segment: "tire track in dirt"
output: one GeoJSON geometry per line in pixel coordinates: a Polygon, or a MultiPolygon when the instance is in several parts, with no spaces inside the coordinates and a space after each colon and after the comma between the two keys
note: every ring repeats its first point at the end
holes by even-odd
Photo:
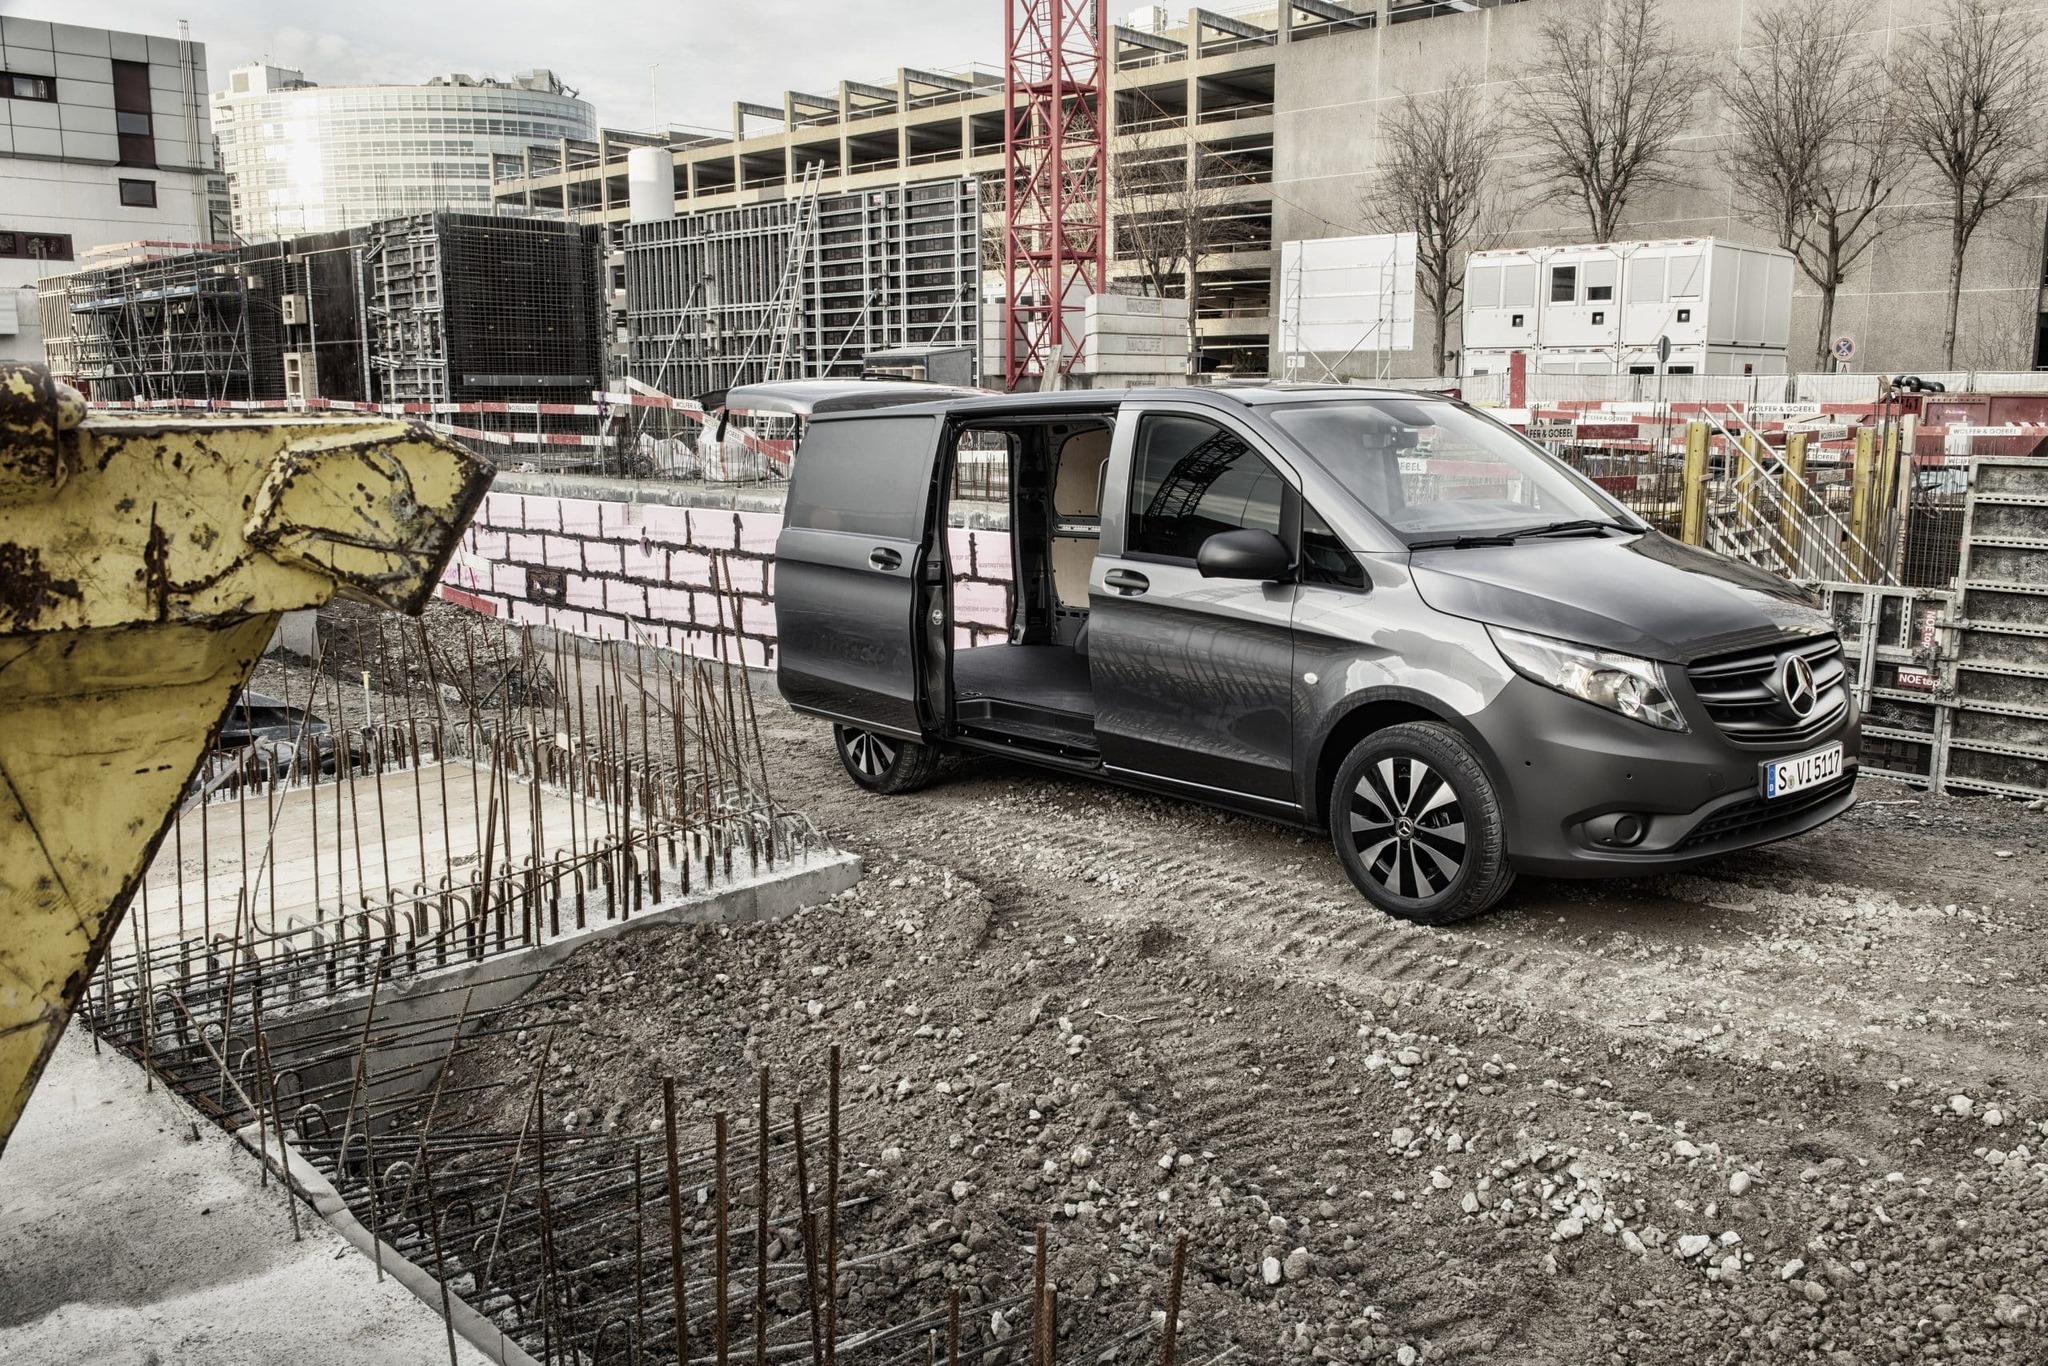
{"type": "MultiPolygon", "coordinates": [[[[1754,877],[1736,857],[1695,873],[1648,879],[1618,889],[1528,880],[1492,917],[1438,931],[1383,917],[1360,900],[1322,841],[1273,825],[994,761],[969,760],[924,794],[885,801],[850,791],[827,743],[791,746],[809,761],[789,765],[811,811],[840,809],[867,840],[887,832],[955,860],[985,880],[1068,881],[1090,917],[1125,925],[1156,920],[1168,906],[1184,914],[1179,929],[1228,962],[1256,954],[1360,993],[1420,987],[1548,1012],[1669,1042],[1721,1046],[1711,1024],[1676,1023],[1705,1009],[1716,1021],[1742,1021],[1748,1047],[1799,1054],[1848,1042],[1903,1072],[1954,1068],[1961,1049],[1953,1028],[1931,1035],[1897,1027],[1920,1013],[1901,985],[1939,996],[1935,981],[1902,982],[1889,973],[1830,973],[1870,927],[1854,916],[1806,926],[1808,963],[1763,944],[1774,926],[1757,904],[1793,902],[1812,912],[1814,888],[1787,894],[1780,851],[1754,877]],[[1601,935],[1606,913],[1647,901],[1664,920],[1639,923],[1633,933],[1671,951],[1638,965],[1589,954],[1581,943],[1545,932],[1539,922],[1562,901],[1574,928],[1601,935]],[[1006,859],[983,848],[994,829],[1003,829],[1006,859]]],[[[2048,1050],[2048,1029],[2023,1028],[2009,1046],[1991,1021],[1944,1014],[2004,1061],[2032,1060],[2048,1050]]],[[[1883,930],[1913,916],[1884,890],[1835,884],[1823,900],[1876,907],[1883,930]]],[[[783,713],[784,734],[795,740],[804,720],[783,713]]]]}

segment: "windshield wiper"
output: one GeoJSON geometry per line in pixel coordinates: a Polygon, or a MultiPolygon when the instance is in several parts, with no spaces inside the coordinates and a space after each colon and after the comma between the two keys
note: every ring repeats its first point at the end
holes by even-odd
{"type": "Polygon", "coordinates": [[[1511,546],[1515,543],[1515,536],[1508,534],[1466,534],[1457,536],[1413,542],[1407,547],[1412,551],[1440,548],[1462,549],[1486,547],[1511,546]]]}
{"type": "Polygon", "coordinates": [[[1639,528],[1610,520],[1590,519],[1577,519],[1557,522],[1512,533],[1516,537],[1529,537],[1570,534],[1598,530],[1615,530],[1631,533],[1639,532],[1639,528]]]}
{"type": "Polygon", "coordinates": [[[1577,519],[1508,532],[1488,533],[1471,533],[1409,543],[1410,551],[1443,548],[1465,549],[1470,548],[1512,546],[1521,538],[1570,534],[1609,529],[1632,533],[1640,532],[1640,528],[1609,520],[1577,519]]]}

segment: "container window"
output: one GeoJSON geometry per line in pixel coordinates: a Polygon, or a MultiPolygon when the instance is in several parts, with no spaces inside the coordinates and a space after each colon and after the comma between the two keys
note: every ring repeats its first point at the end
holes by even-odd
{"type": "Polygon", "coordinates": [[[1671,275],[1671,296],[1675,298],[1698,298],[1702,292],[1705,260],[1700,255],[1687,258],[1673,258],[1670,263],[1671,275]]]}
{"type": "Polygon", "coordinates": [[[1578,270],[1576,266],[1552,267],[1550,301],[1554,303],[1572,303],[1577,301],[1577,284],[1578,270]]]}
{"type": "Polygon", "coordinates": [[[1499,305],[1502,270],[1499,266],[1479,266],[1469,270],[1466,288],[1468,304],[1477,308],[1492,308],[1499,305]]]}
{"type": "Polygon", "coordinates": [[[1588,263],[1585,269],[1586,281],[1586,302],[1612,302],[1619,275],[1619,262],[1611,260],[1596,260],[1588,263]]]}
{"type": "Polygon", "coordinates": [[[1636,257],[1628,263],[1627,288],[1629,301],[1633,304],[1660,303],[1665,300],[1665,257],[1636,257]]]}
{"type": "Polygon", "coordinates": [[[1501,305],[1512,308],[1530,308],[1536,304],[1539,273],[1536,263],[1515,263],[1507,266],[1504,273],[1501,305]]]}

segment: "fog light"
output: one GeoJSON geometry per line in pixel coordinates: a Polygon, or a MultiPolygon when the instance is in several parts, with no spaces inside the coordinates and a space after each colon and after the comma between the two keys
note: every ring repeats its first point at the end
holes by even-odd
{"type": "Polygon", "coordinates": [[[1636,813],[1617,813],[1601,816],[1587,822],[1584,828],[1590,841],[1595,844],[1610,847],[1631,847],[1640,843],[1648,832],[1648,819],[1636,813]]]}

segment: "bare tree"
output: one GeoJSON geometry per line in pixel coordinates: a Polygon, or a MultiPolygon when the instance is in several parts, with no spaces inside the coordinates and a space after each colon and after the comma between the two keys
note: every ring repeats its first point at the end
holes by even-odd
{"type": "Polygon", "coordinates": [[[1721,158],[1740,201],[1773,229],[1779,247],[1794,253],[1820,298],[1816,356],[1831,369],[1835,305],[1841,285],[1897,219],[1883,213],[1896,192],[1909,152],[1899,130],[1900,105],[1888,74],[1856,33],[1855,12],[1832,0],[1789,0],[1758,19],[1757,57],[1729,75],[1731,128],[1721,158]]]}
{"type": "Polygon", "coordinates": [[[1905,139],[1935,170],[1947,194],[1943,215],[1951,237],[1942,363],[1954,367],[1964,267],[1971,242],[1987,219],[2016,200],[2048,188],[2048,156],[2039,107],[2048,90],[2048,78],[2037,45],[2041,30],[2031,14],[2015,11],[2003,0],[1944,0],[1941,21],[1904,44],[1895,55],[1894,71],[1903,102],[1902,123],[1905,139]]]}
{"type": "Polygon", "coordinates": [[[1215,254],[1259,240],[1257,225],[1230,212],[1238,198],[1235,187],[1255,181],[1259,173],[1242,158],[1192,144],[1184,123],[1173,128],[1174,137],[1157,144],[1121,141],[1110,162],[1109,196],[1115,259],[1134,268],[1151,296],[1187,299],[1188,374],[1199,374],[1201,345],[1198,320],[1197,279],[1204,260],[1215,254]]]}
{"type": "Polygon", "coordinates": [[[1495,209],[1495,124],[1473,79],[1462,76],[1440,91],[1404,94],[1383,118],[1376,174],[1359,199],[1366,223],[1383,233],[1414,233],[1417,239],[1416,264],[1422,302],[1431,317],[1433,375],[1446,373],[1448,317],[1462,296],[1464,265],[1495,209]]]}
{"type": "Polygon", "coordinates": [[[1698,64],[1672,41],[1657,0],[1573,0],[1557,6],[1537,28],[1535,68],[1518,83],[1522,109],[1529,121],[1530,174],[1534,185],[1545,193],[1577,202],[1583,208],[1596,241],[1609,242],[1619,236],[1630,203],[1642,191],[1675,178],[1674,147],[1689,119],[1698,64]]]}

